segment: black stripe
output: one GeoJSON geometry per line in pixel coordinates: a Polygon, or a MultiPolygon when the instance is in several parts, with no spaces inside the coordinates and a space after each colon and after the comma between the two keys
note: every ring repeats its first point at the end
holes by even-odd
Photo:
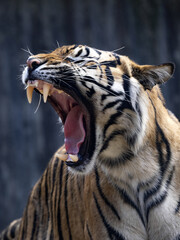
{"type": "Polygon", "coordinates": [[[73,60],[75,64],[78,64],[84,62],[84,59],[78,60],[76,60],[72,59],[74,60],[71,59],[72,62],[73,60]]]}
{"type": "Polygon", "coordinates": [[[53,166],[52,173],[53,171],[52,176],[52,182],[51,195],[54,189],[55,177],[56,177],[58,162],[59,164],[59,159],[57,158],[56,157],[55,162],[53,166]]]}
{"type": "MultiPolygon", "coordinates": [[[[51,182],[50,180],[51,185],[51,187],[50,185],[51,191],[50,196],[56,196],[55,199],[49,203],[50,204],[49,209],[51,212],[51,216],[53,219],[53,215],[56,214],[55,218],[57,219],[57,223],[58,221],[58,214],[60,214],[60,210],[56,211],[55,214],[52,210],[54,206],[55,209],[59,209],[60,204],[59,202],[59,198],[61,194],[62,193],[57,193],[59,189],[60,188],[57,188],[56,184],[53,183],[58,182],[58,186],[62,187],[61,186],[61,182],[59,182],[59,178],[58,169],[61,169],[60,165],[62,162],[57,158],[55,158],[51,165],[54,165],[51,168],[52,168],[52,172],[50,176],[48,177],[52,177],[51,182]],[[53,163],[54,161],[54,164],[53,163]]],[[[51,226],[51,234],[53,238],[53,232],[55,221],[52,221],[51,226]]],[[[59,223],[58,226],[58,231],[61,231],[61,223],[59,223]]]]}
{"type": "Polygon", "coordinates": [[[129,151],[121,153],[122,154],[115,159],[116,158],[100,158],[99,160],[101,163],[102,164],[106,166],[107,167],[111,168],[115,168],[119,167],[124,164],[128,161],[131,161],[134,156],[134,153],[133,152],[129,150],[129,151]]]}
{"type": "Polygon", "coordinates": [[[100,62],[101,67],[103,65],[105,65],[107,67],[111,67],[116,68],[117,66],[117,61],[113,60],[109,60],[111,61],[106,61],[100,62]]]}
{"type": "Polygon", "coordinates": [[[173,167],[172,171],[170,173],[166,182],[166,188],[163,192],[163,193],[159,195],[156,199],[151,202],[151,203],[147,208],[146,213],[146,217],[148,223],[149,215],[150,211],[155,207],[156,207],[163,203],[165,200],[167,196],[168,191],[170,183],[171,183],[175,169],[175,167],[173,167]]]}
{"type": "Polygon", "coordinates": [[[86,54],[82,56],[84,57],[88,57],[90,52],[89,48],[86,47],[85,50],[86,50],[86,54]]]}
{"type": "Polygon", "coordinates": [[[15,234],[16,228],[18,224],[15,224],[11,227],[10,232],[10,236],[11,238],[15,238],[15,234]]]}
{"type": "Polygon", "coordinates": [[[175,214],[177,214],[179,212],[180,206],[180,196],[179,198],[179,202],[178,200],[177,206],[175,210],[175,214]]]}
{"type": "MultiPolygon", "coordinates": [[[[157,183],[154,187],[146,191],[144,195],[144,201],[145,203],[148,199],[159,191],[162,185],[162,182],[166,171],[169,165],[171,157],[171,152],[170,145],[168,141],[158,123],[157,118],[156,109],[149,95],[149,98],[153,107],[155,115],[156,131],[156,146],[158,153],[159,156],[158,157],[160,168],[159,174],[160,178],[157,183]],[[166,157],[165,155],[164,157],[162,144],[165,144],[166,150],[166,157]]],[[[172,171],[171,171],[167,181],[166,182],[166,190],[155,199],[148,207],[146,213],[146,218],[148,222],[148,220],[150,211],[155,207],[160,205],[166,198],[168,189],[172,179],[175,168],[173,167],[172,171]]]]}
{"type": "Polygon", "coordinates": [[[109,127],[114,124],[116,124],[117,117],[118,118],[123,114],[121,113],[123,112],[119,111],[117,112],[116,113],[111,115],[109,120],[108,121],[105,125],[103,130],[103,134],[105,138],[105,136],[106,132],[109,127]]]}
{"type": "MultiPolygon", "coordinates": [[[[38,223],[37,225],[37,220],[39,216],[38,212],[36,210],[37,206],[35,205],[33,205],[34,210],[32,218],[30,218],[30,221],[32,221],[32,227],[31,236],[31,240],[32,240],[38,231],[39,227],[38,223]]],[[[41,189],[42,181],[43,180],[41,177],[41,179],[36,190],[37,190],[38,194],[38,200],[39,206],[38,204],[38,209],[41,209],[42,202],[41,197],[42,199],[42,193],[41,189]]],[[[29,205],[31,208],[32,203],[32,199],[35,197],[31,194],[30,198],[31,197],[32,198],[30,203],[29,205]]],[[[26,236],[27,234],[27,230],[30,225],[31,224],[27,224],[27,227],[25,231],[26,231],[26,236]]],[[[32,208],[31,210],[28,209],[29,212],[30,210],[30,214],[31,216],[32,214],[32,208]]],[[[27,219],[29,218],[28,213],[26,217],[27,219]]]]}
{"type": "Polygon", "coordinates": [[[37,221],[36,223],[37,218],[37,214],[36,210],[34,210],[33,219],[33,226],[31,234],[31,240],[33,240],[33,239],[35,235],[35,231],[37,226],[37,221]]]}
{"type": "Polygon", "coordinates": [[[73,68],[68,66],[65,66],[55,69],[52,70],[59,70],[57,71],[56,72],[57,77],[56,77],[57,79],[59,74],[61,78],[60,77],[59,82],[63,76],[64,77],[66,81],[68,76],[68,78],[71,77],[73,79],[75,79],[74,73],[75,71],[76,70],[72,69],[73,68]]]}
{"type": "Polygon", "coordinates": [[[81,54],[83,50],[81,49],[80,49],[75,56],[75,57],[79,57],[81,54]]]}
{"type": "MultiPolygon", "coordinates": [[[[50,62],[52,63],[50,64],[55,66],[61,63],[62,62],[58,61],[56,62],[50,62]]],[[[68,59],[69,61],[69,58],[66,58],[66,61],[68,59]]],[[[57,67],[56,69],[58,69],[57,67]]]]}
{"type": "Polygon", "coordinates": [[[168,141],[158,123],[156,118],[155,117],[156,123],[156,128],[157,126],[156,135],[156,145],[159,155],[159,162],[161,169],[162,175],[165,172],[169,164],[171,157],[171,152],[170,145],[168,141]],[[166,147],[166,159],[164,159],[163,154],[162,147],[162,143],[164,143],[166,147]],[[160,138],[162,139],[159,139],[160,138]]]}
{"type": "Polygon", "coordinates": [[[73,50],[79,46],[76,44],[74,45],[72,47],[68,48],[67,47],[66,54],[70,51],[73,50]]]}
{"type": "Polygon", "coordinates": [[[86,91],[86,95],[90,98],[95,94],[95,91],[93,86],[89,87],[87,86],[86,81],[82,81],[81,84],[87,89],[89,90],[86,91]]]}
{"type": "Polygon", "coordinates": [[[85,176],[81,176],[82,183],[81,184],[83,190],[85,186],[85,176]]]}
{"type": "Polygon", "coordinates": [[[164,133],[159,125],[159,124],[157,120],[157,116],[156,109],[153,102],[151,98],[149,97],[150,100],[154,110],[155,115],[156,131],[156,145],[159,155],[159,163],[161,168],[162,176],[167,169],[169,165],[171,157],[171,150],[169,142],[166,137],[164,133]],[[164,143],[166,148],[166,159],[164,159],[163,154],[162,147],[162,143],[164,143]]]}
{"type": "Polygon", "coordinates": [[[138,132],[139,134],[140,130],[139,128],[136,128],[136,132],[132,135],[125,136],[128,138],[126,139],[129,146],[130,147],[134,146],[136,142],[137,136],[138,138],[138,132]]]}
{"type": "Polygon", "coordinates": [[[119,96],[119,92],[118,94],[116,91],[114,91],[106,86],[103,85],[99,83],[95,80],[93,80],[95,79],[89,76],[84,76],[84,80],[91,83],[96,85],[102,89],[102,90],[107,91],[109,96],[110,96],[110,94],[113,96],[119,96]]]}
{"type": "Polygon", "coordinates": [[[53,232],[53,228],[51,227],[50,240],[54,240],[53,232]]]}
{"type": "Polygon", "coordinates": [[[83,179],[80,179],[84,177],[82,176],[77,175],[76,178],[76,183],[78,191],[79,192],[78,195],[82,201],[82,188],[83,190],[82,182],[84,181],[80,181],[83,179]]]}
{"type": "Polygon", "coordinates": [[[140,109],[139,100],[139,95],[137,100],[136,101],[136,105],[135,103],[137,113],[139,114],[141,122],[142,122],[142,114],[140,109]]]}
{"type": "MultiPolygon", "coordinates": [[[[149,198],[157,193],[160,189],[162,185],[162,180],[163,180],[162,176],[159,177],[161,178],[157,180],[157,184],[150,189],[146,191],[145,190],[144,197],[144,203],[146,203],[149,198]]],[[[171,181],[173,174],[175,170],[174,166],[173,168],[166,183],[166,186],[169,186],[169,181],[171,181]]]]}
{"type": "Polygon", "coordinates": [[[0,234],[0,240],[9,240],[8,233],[8,229],[4,231],[3,232],[2,238],[3,237],[2,239],[0,234]]]}
{"type": "MultiPolygon", "coordinates": [[[[36,189],[38,193],[38,201],[39,205],[38,208],[41,209],[42,207],[42,189],[41,189],[43,178],[41,178],[39,183],[37,189],[36,189]]],[[[35,210],[34,210],[36,213],[36,206],[35,205],[32,207],[35,207],[35,210]]],[[[34,197],[32,194],[31,198],[32,197],[33,200],[33,198],[34,197]]],[[[32,199],[31,201],[30,206],[32,204],[32,199]]]]}
{"type": "Polygon", "coordinates": [[[157,180],[157,184],[150,189],[146,190],[144,194],[144,199],[143,200],[145,204],[149,198],[159,191],[160,188],[162,184],[162,176],[159,177],[161,178],[157,180]]]}
{"type": "Polygon", "coordinates": [[[89,98],[91,98],[95,93],[94,87],[93,86],[87,90],[86,93],[89,98]]]}
{"type": "Polygon", "coordinates": [[[108,86],[112,86],[114,82],[114,76],[112,74],[111,70],[109,66],[106,66],[105,72],[108,83],[108,86]]]}
{"type": "Polygon", "coordinates": [[[91,239],[89,240],[93,240],[92,235],[89,229],[88,224],[86,224],[86,226],[89,238],[91,239]]]}
{"type": "Polygon", "coordinates": [[[48,218],[49,220],[49,210],[48,201],[49,197],[48,190],[48,176],[49,168],[47,168],[45,176],[45,189],[44,187],[45,195],[45,204],[47,208],[48,212],[47,210],[48,218]]]}
{"type": "Polygon", "coordinates": [[[160,168],[159,174],[159,178],[156,185],[151,188],[144,193],[144,202],[145,202],[153,195],[158,192],[162,184],[163,178],[166,170],[169,164],[171,156],[171,152],[169,143],[162,130],[157,122],[156,109],[150,97],[149,98],[153,107],[155,115],[156,131],[156,147],[158,151],[158,157],[160,168]],[[166,146],[166,160],[163,158],[165,158],[163,154],[162,146],[163,142],[166,146]]]}
{"type": "Polygon", "coordinates": [[[68,168],[66,172],[65,187],[64,191],[65,203],[65,210],[67,223],[69,235],[69,240],[72,240],[72,236],[70,226],[69,218],[68,205],[68,200],[67,202],[68,194],[68,188],[67,186],[69,178],[68,179],[68,175],[69,177],[68,168]]]}
{"type": "Polygon", "coordinates": [[[168,188],[172,180],[174,172],[175,172],[175,167],[174,165],[171,171],[167,181],[166,182],[166,187],[168,188]]]}
{"type": "Polygon", "coordinates": [[[101,66],[99,65],[98,65],[100,72],[99,81],[103,81],[103,71],[101,66]]]}
{"type": "MultiPolygon", "coordinates": [[[[108,98],[109,97],[114,96],[113,94],[102,94],[101,97],[101,102],[102,102],[108,98]]],[[[124,93],[122,92],[118,92],[117,94],[117,91],[115,96],[117,96],[121,97],[119,96],[124,96],[124,93]]],[[[112,89],[107,88],[107,92],[108,91],[112,89]]]]}
{"type": "Polygon", "coordinates": [[[104,194],[101,188],[99,180],[99,175],[97,169],[98,168],[95,168],[96,182],[97,187],[100,195],[104,202],[111,210],[117,218],[119,221],[120,219],[120,217],[117,211],[113,205],[113,204],[109,202],[109,201],[104,194]]]}
{"type": "Polygon", "coordinates": [[[25,210],[25,213],[23,219],[22,225],[21,238],[24,239],[25,239],[25,234],[27,234],[28,219],[27,215],[29,203],[30,203],[30,196],[28,199],[27,206],[25,210]],[[26,228],[26,232],[25,230],[26,228]]]}
{"type": "Polygon", "coordinates": [[[75,188],[74,183],[74,179],[70,178],[68,179],[69,183],[69,187],[68,188],[69,192],[69,196],[68,200],[69,198],[71,202],[76,202],[74,201],[78,199],[75,199],[76,194],[74,194],[75,190],[74,192],[74,186],[75,188]]]}
{"type": "Polygon", "coordinates": [[[94,49],[99,55],[100,56],[102,54],[99,50],[95,49],[94,49]]]}
{"type": "Polygon", "coordinates": [[[148,223],[149,218],[149,214],[151,210],[155,207],[159,206],[166,198],[167,194],[167,193],[166,189],[158,198],[155,198],[157,199],[153,201],[148,207],[146,211],[146,217],[148,223]]]}
{"type": "MultiPolygon", "coordinates": [[[[94,64],[91,65],[87,65],[86,68],[89,69],[97,69],[98,66],[97,63],[94,62],[94,61],[90,61],[94,64]]],[[[89,61],[88,64],[90,63],[89,61]]],[[[101,80],[101,77],[100,78],[101,80]]]]}
{"type": "Polygon", "coordinates": [[[129,76],[127,74],[123,74],[122,76],[123,82],[123,88],[125,92],[125,99],[123,103],[123,105],[121,109],[121,110],[128,109],[135,111],[134,110],[134,109],[131,103],[130,90],[130,85],[131,85],[129,76]]]}
{"type": "Polygon", "coordinates": [[[121,63],[119,55],[118,55],[114,53],[113,55],[116,59],[118,65],[121,65],[121,63]]]}
{"type": "Polygon", "coordinates": [[[121,103],[123,101],[119,99],[118,100],[111,102],[105,105],[102,111],[104,112],[106,109],[114,107],[117,103],[121,103]]]}
{"type": "Polygon", "coordinates": [[[62,227],[61,222],[61,208],[62,210],[61,206],[61,202],[62,188],[63,180],[62,182],[63,174],[63,170],[64,162],[61,162],[60,172],[59,177],[60,177],[59,182],[59,194],[58,198],[59,196],[58,208],[57,219],[58,231],[59,239],[63,240],[62,230],[61,227],[62,227]]]}
{"type": "Polygon", "coordinates": [[[143,225],[145,226],[145,222],[144,221],[143,216],[139,208],[138,207],[130,197],[124,189],[122,189],[116,185],[115,186],[117,190],[121,196],[121,197],[125,203],[132,207],[137,213],[139,216],[141,220],[143,225]]]}
{"type": "Polygon", "coordinates": [[[124,135],[125,131],[126,130],[116,130],[112,132],[109,137],[105,140],[103,145],[100,151],[101,152],[108,148],[109,144],[109,142],[113,140],[116,136],[120,135],[124,135]]]}
{"type": "Polygon", "coordinates": [[[101,97],[101,102],[102,102],[110,95],[108,94],[102,94],[101,97]]]}
{"type": "Polygon", "coordinates": [[[139,93],[136,98],[135,109],[138,114],[140,123],[140,127],[142,124],[142,114],[139,103],[139,93]]]}
{"type": "Polygon", "coordinates": [[[93,194],[93,195],[97,209],[104,225],[108,234],[109,238],[109,239],[114,240],[125,240],[125,238],[112,227],[107,221],[103,214],[100,206],[96,197],[94,193],[93,194]]]}

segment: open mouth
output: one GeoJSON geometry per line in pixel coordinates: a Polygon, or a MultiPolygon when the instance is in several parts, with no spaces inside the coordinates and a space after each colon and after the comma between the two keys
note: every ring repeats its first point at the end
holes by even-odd
{"type": "Polygon", "coordinates": [[[34,89],[43,95],[44,103],[48,100],[55,110],[61,119],[64,126],[64,146],[60,148],[60,149],[56,155],[59,159],[65,161],[68,166],[72,167],[76,167],[81,165],[85,165],[85,160],[87,163],[88,159],[87,151],[89,147],[90,125],[90,115],[86,107],[75,94],[64,91],[62,89],[56,88],[53,85],[42,80],[27,80],[27,97],[30,104],[32,100],[33,91],[34,89]]]}

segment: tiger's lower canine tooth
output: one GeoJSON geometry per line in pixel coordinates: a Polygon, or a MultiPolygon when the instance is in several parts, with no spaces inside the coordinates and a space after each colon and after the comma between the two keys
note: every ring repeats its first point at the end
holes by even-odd
{"type": "Polygon", "coordinates": [[[58,159],[59,157],[59,160],[66,161],[68,158],[68,154],[55,153],[57,154],[55,155],[58,159]]]}
{"type": "Polygon", "coordinates": [[[76,155],[69,154],[69,156],[73,162],[77,162],[78,160],[78,156],[76,155]]]}
{"type": "Polygon", "coordinates": [[[49,93],[51,86],[50,84],[44,83],[43,88],[43,97],[44,103],[46,103],[48,95],[49,95],[49,93]]]}
{"type": "Polygon", "coordinates": [[[66,149],[64,148],[60,151],[64,154],[67,153],[66,149]]]}
{"type": "Polygon", "coordinates": [[[34,86],[28,86],[26,90],[28,102],[31,104],[32,100],[33,90],[34,90],[34,86]]]}

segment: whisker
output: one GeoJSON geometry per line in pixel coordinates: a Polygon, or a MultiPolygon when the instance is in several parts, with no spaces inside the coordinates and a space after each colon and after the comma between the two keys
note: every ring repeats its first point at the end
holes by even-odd
{"type": "Polygon", "coordinates": [[[27,46],[27,50],[22,48],[20,49],[22,50],[29,54],[31,57],[33,55],[27,46]]]}
{"type": "Polygon", "coordinates": [[[123,46],[121,47],[113,50],[110,52],[117,52],[125,48],[125,46],[123,46]]]}
{"type": "Polygon", "coordinates": [[[42,98],[41,94],[38,96],[40,96],[38,104],[36,110],[35,110],[34,114],[36,114],[40,106],[42,98]]]}
{"type": "Polygon", "coordinates": [[[60,45],[58,41],[56,39],[56,43],[58,47],[59,49],[60,47],[60,45]]]}

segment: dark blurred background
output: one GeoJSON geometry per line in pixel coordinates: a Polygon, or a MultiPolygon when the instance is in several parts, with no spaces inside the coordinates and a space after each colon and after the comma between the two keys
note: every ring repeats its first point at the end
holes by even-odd
{"type": "Polygon", "coordinates": [[[20,76],[29,53],[25,51],[29,48],[33,54],[51,51],[57,47],[57,40],[60,46],[74,43],[89,45],[96,48],[112,51],[124,47],[116,53],[127,55],[140,64],[158,64],[166,62],[174,62],[176,66],[174,77],[162,87],[168,107],[180,119],[180,0],[49,0],[0,0],[0,230],[4,228],[10,221],[21,216],[31,189],[41,175],[53,153],[64,142],[57,116],[48,104],[41,103],[39,110],[34,115],[39,99],[34,93],[32,105],[28,104],[20,76]]]}

